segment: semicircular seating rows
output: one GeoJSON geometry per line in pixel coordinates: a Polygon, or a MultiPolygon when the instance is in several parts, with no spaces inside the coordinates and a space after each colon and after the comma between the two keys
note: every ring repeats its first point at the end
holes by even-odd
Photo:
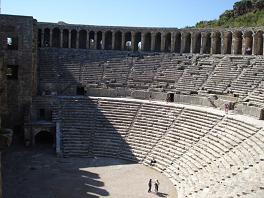
{"type": "Polygon", "coordinates": [[[245,116],[227,115],[220,110],[159,102],[152,102],[144,100],[88,97],[72,97],[64,96],[58,98],[57,111],[54,111],[55,121],[61,122],[61,139],[62,155],[67,156],[100,156],[117,158],[129,160],[144,164],[165,174],[174,184],[178,192],[179,198],[186,197],[200,198],[233,197],[249,197],[260,198],[264,195],[264,133],[263,122],[245,116]],[[153,167],[150,162],[153,157],[157,161],[153,167]]]}

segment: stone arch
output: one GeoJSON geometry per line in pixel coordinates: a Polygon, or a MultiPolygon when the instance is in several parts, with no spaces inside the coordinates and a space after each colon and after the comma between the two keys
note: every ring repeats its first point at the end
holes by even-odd
{"type": "Polygon", "coordinates": [[[134,50],[137,51],[141,50],[141,46],[140,48],[141,44],[141,32],[137,32],[135,35],[134,46],[134,50]]]}
{"type": "Polygon", "coordinates": [[[85,30],[80,30],[79,33],[79,48],[84,49],[86,49],[87,37],[87,31],[85,30]]]}
{"type": "Polygon", "coordinates": [[[171,50],[171,33],[167,33],[165,36],[165,44],[164,51],[166,52],[170,52],[171,50]]]}
{"type": "Polygon", "coordinates": [[[94,31],[90,31],[89,34],[89,48],[91,49],[95,49],[95,32],[94,31]]]}
{"type": "Polygon", "coordinates": [[[145,34],[144,37],[144,51],[151,51],[151,33],[149,32],[145,34]]]}
{"type": "Polygon", "coordinates": [[[202,53],[206,54],[210,54],[211,52],[211,42],[212,44],[211,37],[211,33],[204,33],[203,38],[204,36],[203,40],[202,53]]]}
{"type": "Polygon", "coordinates": [[[180,53],[181,51],[181,34],[179,31],[177,34],[176,32],[175,39],[175,51],[176,53],[180,53]]]}
{"type": "Polygon", "coordinates": [[[200,53],[201,49],[201,32],[196,32],[194,33],[193,34],[193,44],[192,53],[200,53]]]}
{"type": "Polygon", "coordinates": [[[224,35],[224,52],[222,53],[227,54],[231,54],[232,52],[232,39],[233,35],[232,37],[232,32],[225,32],[224,35]]]}
{"type": "Polygon", "coordinates": [[[191,47],[191,33],[189,32],[185,33],[184,36],[183,42],[185,42],[183,44],[184,48],[183,49],[183,53],[190,53],[191,47]]]}
{"type": "Polygon", "coordinates": [[[60,29],[58,28],[54,28],[52,31],[52,38],[53,36],[52,41],[52,47],[54,47],[59,48],[60,46],[60,29]]]}
{"type": "Polygon", "coordinates": [[[242,32],[241,31],[237,31],[233,33],[234,37],[234,44],[233,42],[234,47],[233,45],[234,50],[234,54],[242,54],[242,40],[243,40],[242,36],[242,32]]]}
{"type": "Polygon", "coordinates": [[[67,29],[63,29],[63,46],[62,44],[63,48],[69,48],[69,30],[67,29]]]}
{"type": "Polygon", "coordinates": [[[213,32],[212,35],[212,54],[221,54],[221,33],[219,32],[213,32]]]}
{"type": "Polygon", "coordinates": [[[72,30],[71,33],[71,48],[76,48],[77,46],[76,47],[77,37],[77,31],[76,30],[72,30]]]}
{"type": "Polygon", "coordinates": [[[131,38],[132,40],[131,32],[126,32],[125,35],[125,41],[124,46],[125,50],[130,51],[131,49],[132,43],[131,38]]]}
{"type": "Polygon", "coordinates": [[[243,35],[244,43],[244,53],[247,55],[252,55],[253,51],[253,33],[250,31],[246,31],[246,33],[245,31],[243,35]]]}
{"type": "Polygon", "coordinates": [[[43,145],[43,144],[52,146],[55,142],[55,138],[53,133],[49,130],[41,129],[40,130],[34,133],[34,140],[33,144],[36,145],[40,144],[43,145]]]}
{"type": "Polygon", "coordinates": [[[101,48],[102,50],[102,43],[103,45],[102,40],[102,33],[103,32],[99,31],[95,34],[97,34],[97,38],[96,45],[97,43],[96,49],[100,50],[101,48]]]}
{"type": "Polygon", "coordinates": [[[44,45],[45,47],[49,47],[50,45],[50,29],[49,28],[45,28],[44,31],[44,45]]]}
{"type": "Polygon", "coordinates": [[[120,31],[115,32],[115,33],[114,37],[115,35],[115,40],[114,49],[117,50],[122,50],[122,32],[120,31]]]}
{"type": "Polygon", "coordinates": [[[263,55],[263,34],[264,32],[263,31],[259,31],[255,34],[254,39],[254,54],[257,55],[263,55]]]}
{"type": "Polygon", "coordinates": [[[104,45],[105,43],[105,49],[107,50],[111,50],[112,48],[112,31],[107,31],[105,34],[105,40],[104,45]]]}
{"type": "Polygon", "coordinates": [[[155,39],[155,48],[154,48],[156,52],[162,51],[161,50],[161,34],[159,31],[157,34],[156,32],[155,39]]]}

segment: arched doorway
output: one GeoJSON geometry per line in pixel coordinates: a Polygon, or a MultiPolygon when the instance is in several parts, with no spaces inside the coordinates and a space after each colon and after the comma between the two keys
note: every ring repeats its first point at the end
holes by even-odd
{"type": "Polygon", "coordinates": [[[167,33],[165,36],[165,46],[164,51],[166,52],[170,52],[171,50],[171,33],[167,33]]]}
{"type": "Polygon", "coordinates": [[[180,53],[181,51],[181,34],[179,31],[177,34],[176,32],[175,41],[175,51],[176,53],[180,53]]]}
{"type": "Polygon", "coordinates": [[[105,45],[105,50],[111,50],[112,48],[112,32],[111,31],[107,31],[105,34],[105,43],[104,41],[105,45]]]}
{"type": "Polygon", "coordinates": [[[49,47],[50,45],[50,29],[46,28],[45,27],[44,34],[44,45],[45,47],[49,47]]]}
{"type": "Polygon", "coordinates": [[[205,54],[210,54],[211,52],[211,33],[205,33],[203,40],[202,53],[205,54]]]}
{"type": "Polygon", "coordinates": [[[42,37],[42,29],[38,29],[38,47],[42,47],[42,41],[41,43],[42,37]]]}
{"type": "Polygon", "coordinates": [[[245,45],[244,52],[246,55],[252,55],[253,49],[252,50],[253,46],[253,38],[252,34],[254,34],[250,31],[246,32],[244,34],[244,41],[245,45]]]}
{"type": "Polygon", "coordinates": [[[95,35],[94,31],[90,31],[89,34],[89,48],[91,49],[95,49],[95,35]]]}
{"type": "Polygon", "coordinates": [[[69,46],[69,30],[65,29],[63,31],[63,48],[68,48],[69,46]]]}
{"type": "Polygon", "coordinates": [[[60,46],[60,29],[58,28],[54,28],[52,34],[53,35],[52,42],[52,47],[59,48],[60,46]]]}
{"type": "Polygon", "coordinates": [[[254,41],[255,39],[254,45],[255,49],[254,50],[254,54],[257,55],[263,55],[263,31],[259,31],[255,34],[255,38],[254,41]]]}
{"type": "Polygon", "coordinates": [[[232,44],[232,34],[231,32],[227,32],[225,33],[224,34],[224,54],[231,54],[232,44]]]}
{"type": "Polygon", "coordinates": [[[76,30],[72,30],[71,33],[71,48],[76,48],[77,46],[76,47],[77,37],[77,31],[76,30]]]}
{"type": "Polygon", "coordinates": [[[192,52],[195,53],[200,53],[201,47],[201,34],[199,31],[198,33],[194,33],[193,38],[193,47],[192,52]]]}
{"type": "Polygon", "coordinates": [[[234,35],[234,47],[233,45],[234,49],[234,54],[242,54],[242,32],[238,31],[239,32],[235,32],[234,35]]]}
{"type": "Polygon", "coordinates": [[[151,51],[151,32],[150,34],[149,32],[145,34],[144,37],[144,51],[151,51]]]}
{"type": "Polygon", "coordinates": [[[50,131],[46,131],[44,130],[42,131],[41,131],[36,134],[35,133],[34,141],[35,145],[48,146],[53,146],[55,142],[54,141],[54,136],[50,131]]]}
{"type": "Polygon", "coordinates": [[[184,43],[183,47],[184,45],[183,52],[184,53],[190,53],[191,45],[191,33],[185,33],[184,36],[183,43],[184,41],[183,45],[184,43]]]}
{"type": "Polygon", "coordinates": [[[159,31],[155,36],[155,50],[156,52],[160,52],[161,50],[161,34],[159,31]]]}
{"type": "Polygon", "coordinates": [[[132,44],[131,39],[131,32],[126,32],[125,35],[125,41],[124,46],[125,44],[124,48],[125,46],[125,50],[130,51],[131,49],[132,44]]]}
{"type": "Polygon", "coordinates": [[[141,49],[140,50],[141,46],[141,32],[137,32],[135,35],[134,52],[135,51],[140,51],[141,49]]]}
{"type": "Polygon", "coordinates": [[[96,41],[97,44],[96,49],[100,50],[101,48],[102,50],[102,32],[100,31],[98,32],[97,33],[97,43],[96,41]]]}
{"type": "Polygon", "coordinates": [[[87,37],[87,32],[85,30],[81,30],[79,33],[79,48],[84,49],[86,49],[87,37]]]}
{"type": "Polygon", "coordinates": [[[213,41],[212,48],[212,54],[221,54],[221,33],[219,32],[215,32],[213,33],[212,34],[212,43],[213,41]]]}
{"type": "Polygon", "coordinates": [[[121,31],[117,31],[116,33],[115,31],[115,40],[114,49],[117,50],[121,50],[122,48],[122,35],[121,31]]]}

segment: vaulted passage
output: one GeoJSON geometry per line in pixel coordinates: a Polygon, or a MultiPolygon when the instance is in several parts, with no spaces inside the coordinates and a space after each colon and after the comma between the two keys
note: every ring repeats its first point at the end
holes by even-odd
{"type": "Polygon", "coordinates": [[[125,35],[125,50],[130,51],[131,49],[132,42],[131,41],[131,32],[126,32],[125,35]]]}
{"type": "Polygon", "coordinates": [[[69,30],[65,29],[63,31],[63,48],[69,48],[69,30]]]}
{"type": "Polygon", "coordinates": [[[52,34],[53,34],[52,43],[52,47],[60,48],[58,47],[60,47],[60,32],[59,28],[54,28],[52,34]]]}
{"type": "Polygon", "coordinates": [[[86,49],[87,36],[87,32],[85,30],[81,30],[79,33],[79,48],[84,49],[86,49]]]}
{"type": "Polygon", "coordinates": [[[182,51],[184,53],[190,53],[191,45],[191,33],[186,33],[183,35],[182,44],[182,48],[183,46],[182,51]]]}
{"type": "Polygon", "coordinates": [[[41,38],[42,34],[42,30],[40,29],[38,29],[38,47],[41,47],[42,45],[41,38]]]}
{"type": "Polygon", "coordinates": [[[214,32],[212,35],[212,53],[215,54],[221,54],[221,33],[219,32],[214,32]]]}
{"type": "Polygon", "coordinates": [[[227,54],[231,54],[232,46],[232,33],[230,32],[226,32],[224,35],[224,52],[222,53],[227,54]]]}
{"type": "Polygon", "coordinates": [[[253,49],[253,39],[252,32],[245,32],[244,35],[244,39],[245,47],[244,45],[245,49],[243,50],[245,50],[245,54],[248,55],[252,55],[253,49]]]}
{"type": "Polygon", "coordinates": [[[111,31],[107,31],[105,34],[105,49],[107,50],[111,50],[112,48],[112,32],[111,31]]]}
{"type": "Polygon", "coordinates": [[[167,33],[165,36],[165,46],[164,51],[166,52],[170,52],[171,50],[171,33],[167,33]]]}
{"type": "Polygon", "coordinates": [[[100,31],[98,32],[97,33],[97,43],[96,41],[97,44],[96,49],[102,49],[102,32],[100,31]]]}
{"type": "Polygon", "coordinates": [[[255,55],[263,55],[263,33],[262,31],[258,31],[255,35],[255,40],[254,38],[255,42],[254,44],[255,50],[254,48],[255,55]]]}
{"type": "Polygon", "coordinates": [[[89,34],[89,48],[91,49],[95,49],[95,35],[94,31],[90,31],[89,34]]]}
{"type": "Polygon", "coordinates": [[[122,32],[121,31],[117,31],[116,33],[115,31],[115,40],[114,49],[117,50],[122,50],[122,32]]]}
{"type": "Polygon", "coordinates": [[[144,36],[144,51],[151,51],[151,33],[146,33],[144,36]]]}
{"type": "Polygon", "coordinates": [[[211,35],[212,34],[208,33],[206,34],[205,34],[202,42],[203,46],[202,47],[202,53],[206,54],[210,54],[211,52],[211,35]]]}
{"type": "Polygon", "coordinates": [[[49,132],[46,131],[42,131],[38,133],[35,136],[35,145],[48,145],[52,146],[54,142],[54,138],[52,134],[49,132]]]}
{"type": "Polygon", "coordinates": [[[155,36],[155,51],[157,52],[161,51],[161,33],[157,33],[155,36]]]}
{"type": "Polygon", "coordinates": [[[71,33],[71,48],[76,48],[77,47],[76,42],[77,44],[77,31],[76,30],[72,30],[71,33]]]}
{"type": "Polygon", "coordinates": [[[139,32],[138,31],[135,35],[134,50],[137,51],[141,50],[141,33],[139,32]]]}
{"type": "Polygon", "coordinates": [[[45,47],[49,47],[50,45],[50,29],[46,28],[44,31],[44,45],[45,47]]]}
{"type": "Polygon", "coordinates": [[[234,54],[242,54],[242,32],[235,32],[234,35],[234,54]]]}
{"type": "Polygon", "coordinates": [[[200,53],[201,47],[201,33],[194,33],[193,36],[193,41],[192,45],[193,43],[193,47],[192,50],[193,48],[192,52],[195,53],[200,53]]]}
{"type": "Polygon", "coordinates": [[[175,51],[176,53],[180,53],[181,51],[181,33],[176,33],[175,40],[175,51]]]}

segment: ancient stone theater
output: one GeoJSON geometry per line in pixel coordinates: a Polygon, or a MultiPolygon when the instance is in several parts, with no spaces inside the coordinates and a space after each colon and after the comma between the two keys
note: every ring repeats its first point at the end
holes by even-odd
{"type": "Polygon", "coordinates": [[[39,22],[31,16],[0,15],[0,93],[1,127],[13,129],[24,140],[24,147],[34,148],[42,138],[50,137],[54,148],[54,155],[61,159],[76,157],[89,158],[104,157],[124,160],[140,164],[161,173],[172,183],[177,192],[179,198],[202,198],[237,197],[264,198],[264,58],[263,54],[264,28],[222,28],[208,29],[186,28],[182,29],[172,28],[154,28],[78,25],[61,22],[55,23],[39,22]]]}

